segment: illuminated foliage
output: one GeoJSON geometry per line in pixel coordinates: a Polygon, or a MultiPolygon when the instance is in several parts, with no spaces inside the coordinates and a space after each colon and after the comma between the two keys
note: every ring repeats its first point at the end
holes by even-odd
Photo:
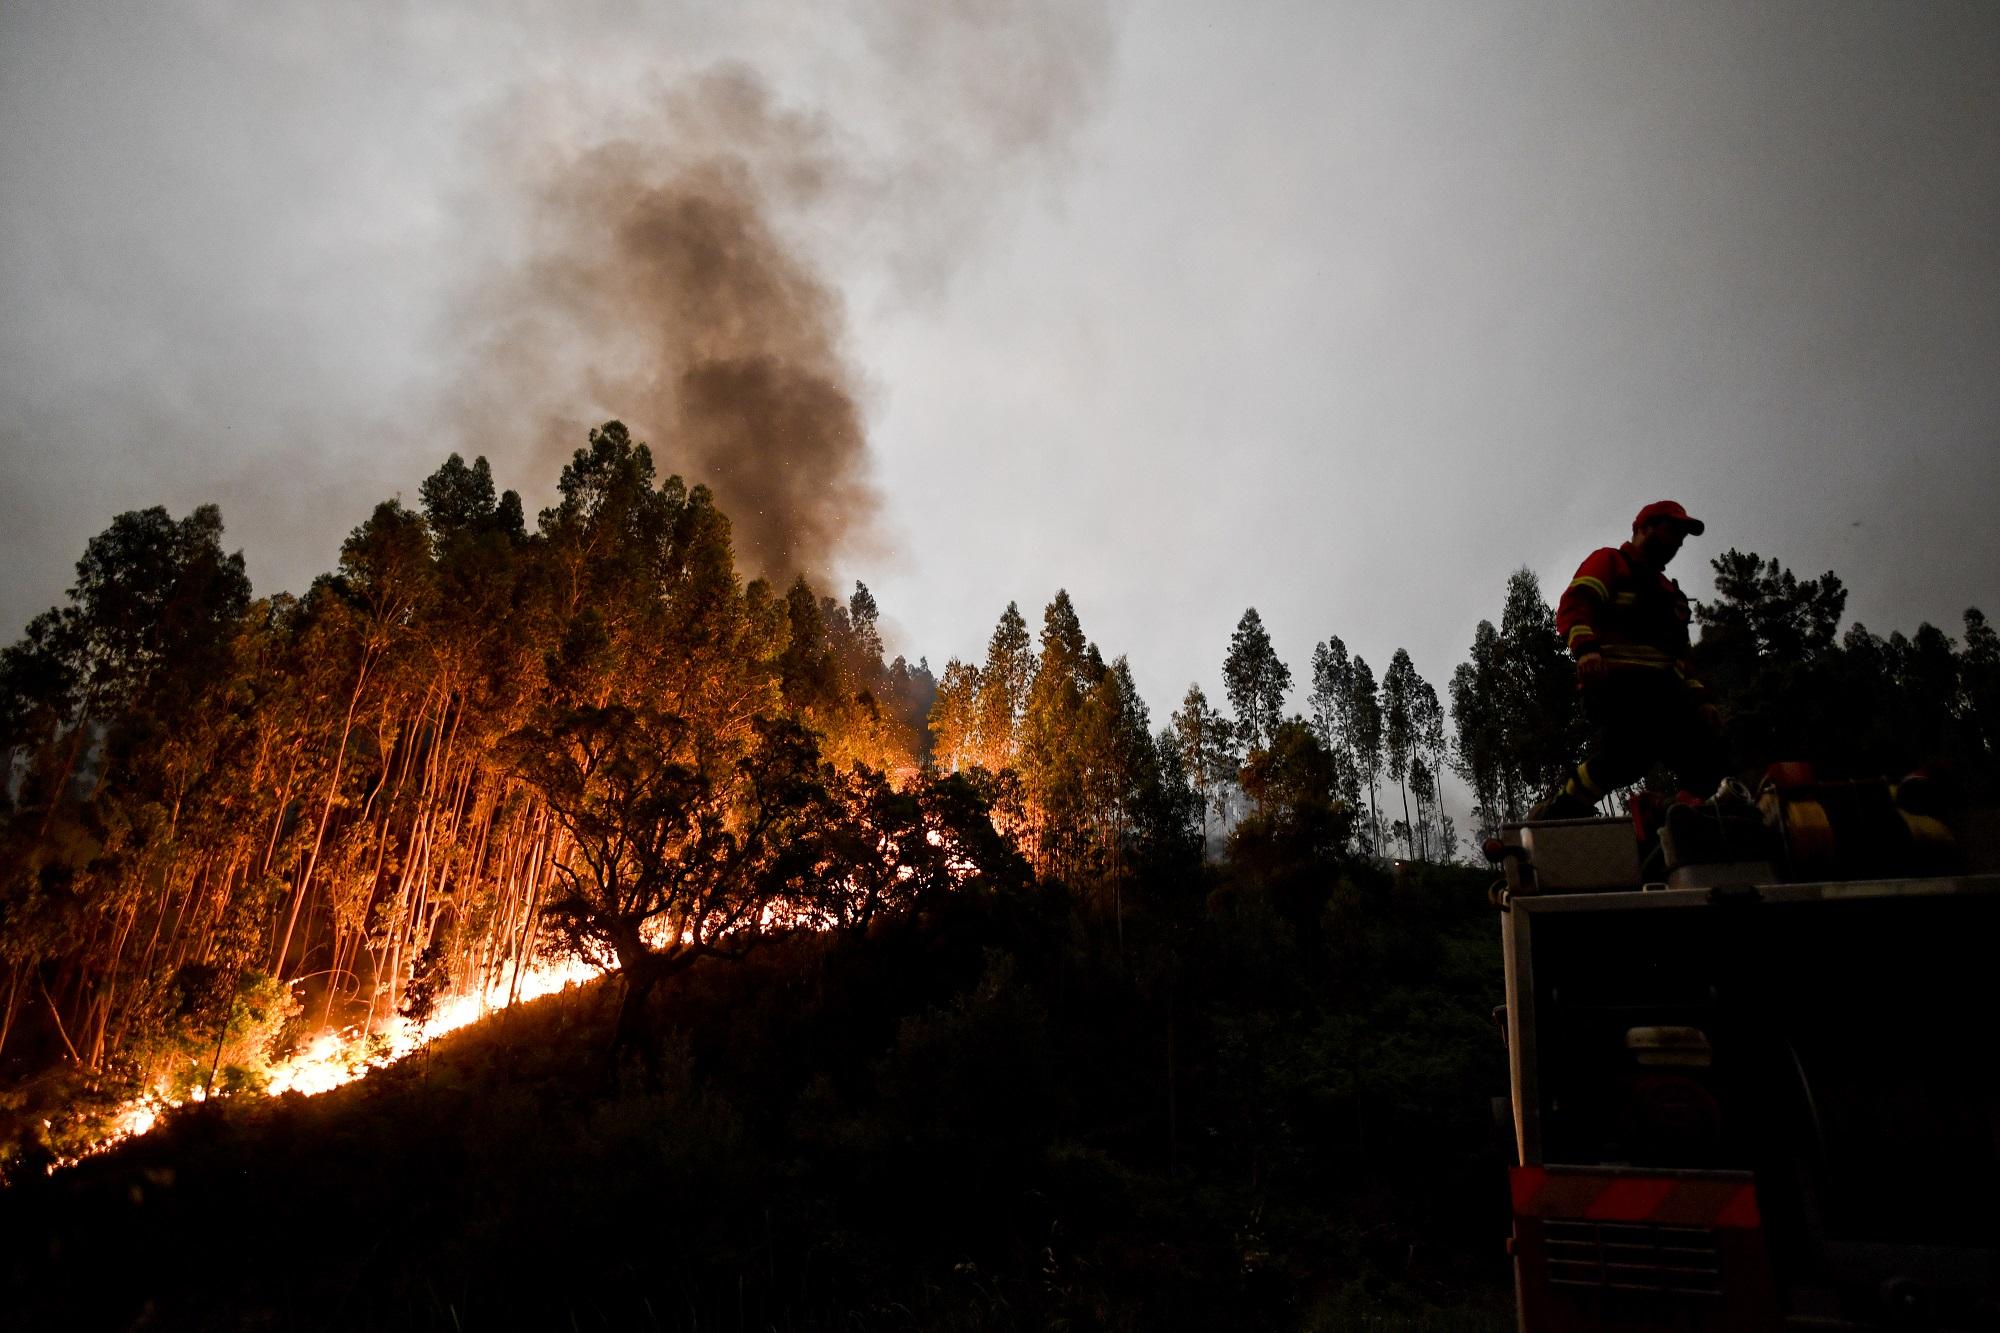
{"type": "MultiPolygon", "coordinates": [[[[86,546],[70,596],[0,654],[0,733],[9,748],[7,804],[0,826],[0,1056],[22,1077],[63,1068],[100,1096],[150,1080],[188,1088],[205,1050],[204,1083],[253,1086],[262,1056],[324,1028],[363,1032],[512,993],[564,951],[624,970],[630,1023],[660,979],[702,957],[734,957],[793,927],[867,936],[955,895],[1040,876],[1112,928],[1122,952],[1128,916],[1203,882],[1206,834],[1231,824],[1230,792],[1242,789],[1256,807],[1228,844],[1233,891],[1291,883],[1299,913],[1314,913],[1351,840],[1386,851],[1377,798],[1385,774],[1400,788],[1402,851],[1426,861],[1455,853],[1438,774],[1454,769],[1472,786],[1482,826],[1515,815],[1573,759],[1580,739],[1572,673],[1533,573],[1518,570],[1451,681],[1451,734],[1437,693],[1399,650],[1382,680],[1335,636],[1314,647],[1308,722],[1282,713],[1291,677],[1253,609],[1239,622],[1223,667],[1235,724],[1193,689],[1158,736],[1125,659],[1105,660],[1064,591],[1046,606],[1037,636],[1010,602],[977,663],[885,661],[880,608],[864,584],[837,598],[802,577],[776,586],[738,575],[729,522],[705,487],[659,473],[649,447],[609,421],[572,454],[533,525],[484,460],[452,455],[417,487],[420,505],[377,504],[304,594],[255,599],[212,505],[178,519],[157,508],[121,515],[86,546]],[[259,1018],[244,1029],[234,1004],[255,991],[259,1018]]],[[[1843,772],[1883,774],[1935,756],[1990,784],[2000,728],[2000,647],[1982,615],[1968,611],[1962,646],[1931,625],[1883,639],[1856,624],[1836,638],[1845,593],[1833,575],[1800,581],[1773,560],[1725,555],[1697,654],[1714,678],[1742,765],[1803,756],[1843,772]]]]}
{"type": "Polygon", "coordinates": [[[511,736],[506,748],[567,839],[568,855],[557,862],[558,878],[542,908],[542,927],[587,960],[615,956],[626,985],[625,1032],[656,982],[702,957],[739,957],[757,942],[773,908],[810,913],[819,890],[816,839],[829,823],[831,796],[822,785],[812,736],[794,722],[759,720],[749,742],[722,753],[691,719],[616,704],[564,710],[511,736]]]}
{"type": "MultiPolygon", "coordinates": [[[[386,500],[343,543],[337,567],[300,596],[251,601],[240,555],[225,554],[213,506],[176,521],[158,508],[121,516],[86,549],[69,602],[44,614],[0,658],[0,717],[13,758],[0,851],[0,1053],[28,1071],[63,1064],[110,1081],[151,1078],[157,1051],[223,1042],[224,1006],[187,1002],[189,977],[221,995],[261,974],[277,977],[298,1016],[281,1041],[322,1026],[373,1026],[465,994],[505,993],[556,937],[636,964],[640,990],[684,937],[697,952],[732,952],[770,924],[765,910],[780,893],[792,912],[840,915],[826,896],[867,876],[836,859],[883,852],[831,838],[868,782],[913,783],[923,760],[933,684],[925,667],[883,662],[876,605],[864,587],[839,603],[799,581],[784,597],[736,575],[728,522],[704,487],[657,475],[650,450],[614,421],[594,431],[561,471],[555,501],[529,530],[515,492],[497,492],[488,462],[452,455],[418,487],[420,511],[386,500]]],[[[956,815],[951,838],[973,838],[982,807],[956,815]]]]}

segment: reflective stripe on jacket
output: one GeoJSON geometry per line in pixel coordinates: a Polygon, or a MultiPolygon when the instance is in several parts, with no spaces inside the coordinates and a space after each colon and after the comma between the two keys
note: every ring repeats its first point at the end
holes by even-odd
{"type": "Polygon", "coordinates": [[[1620,548],[1600,548],[1585,559],[1563,594],[1557,607],[1557,629],[1574,658],[1597,651],[1614,667],[1672,670],[1696,690],[1702,688],[1692,675],[1690,637],[1691,607],[1678,584],[1647,564],[1629,542],[1620,548]]]}

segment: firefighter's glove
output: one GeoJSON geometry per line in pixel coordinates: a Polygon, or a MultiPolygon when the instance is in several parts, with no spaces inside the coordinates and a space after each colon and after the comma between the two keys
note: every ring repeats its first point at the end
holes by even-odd
{"type": "Polygon", "coordinates": [[[1586,687],[1594,686],[1602,683],[1609,676],[1609,667],[1602,655],[1596,652],[1589,652],[1578,658],[1576,667],[1579,684],[1586,687]]]}

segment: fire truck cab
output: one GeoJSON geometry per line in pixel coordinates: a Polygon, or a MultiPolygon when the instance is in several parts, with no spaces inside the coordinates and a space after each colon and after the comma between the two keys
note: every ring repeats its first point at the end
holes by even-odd
{"type": "Polygon", "coordinates": [[[1528,1333],[1562,1330],[2000,1329],[2000,878],[1989,852],[1954,836],[1941,821],[1903,809],[1886,783],[1861,792],[1817,788],[1794,771],[1753,805],[1674,807],[1656,832],[1621,818],[1509,825],[1488,851],[1507,871],[1493,896],[1502,910],[1510,1096],[1498,1110],[1512,1124],[1512,1235],[1520,1327],[1528,1333]]]}

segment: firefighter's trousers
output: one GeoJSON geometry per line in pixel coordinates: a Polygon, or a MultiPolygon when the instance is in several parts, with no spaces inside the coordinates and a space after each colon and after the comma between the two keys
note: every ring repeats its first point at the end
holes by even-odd
{"type": "Polygon", "coordinates": [[[1639,781],[1658,763],[1670,770],[1682,790],[1709,797],[1726,772],[1726,757],[1721,737],[1701,708],[1701,698],[1673,671],[1623,667],[1584,692],[1584,708],[1594,730],[1587,757],[1577,775],[1598,794],[1639,781]]]}

